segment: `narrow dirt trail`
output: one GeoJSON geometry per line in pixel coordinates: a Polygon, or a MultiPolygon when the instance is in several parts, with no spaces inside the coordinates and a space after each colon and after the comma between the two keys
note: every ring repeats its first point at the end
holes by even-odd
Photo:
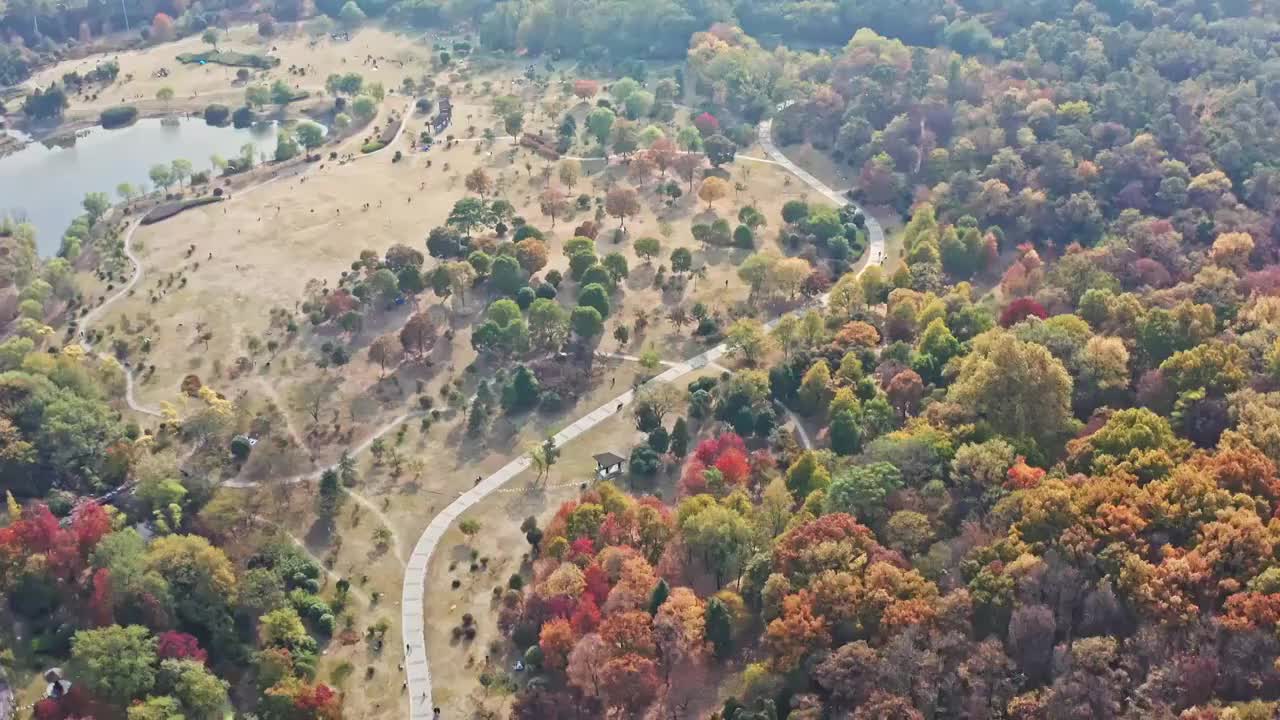
{"type": "Polygon", "coordinates": [[[394,553],[401,563],[405,563],[405,557],[402,540],[389,517],[369,499],[349,489],[347,495],[369,512],[390,531],[394,553]]]}
{"type": "Polygon", "coordinates": [[[292,439],[300,448],[307,449],[308,445],[294,423],[292,415],[288,412],[287,407],[280,399],[273,385],[264,378],[260,377],[256,379],[256,384],[266,397],[276,405],[285,421],[286,429],[292,439]]]}
{"type": "MultiPolygon", "coordinates": [[[[275,528],[287,537],[304,553],[317,564],[325,575],[334,583],[344,579],[340,574],[327,567],[322,559],[312,552],[303,540],[276,523],[261,515],[254,515],[253,519],[258,522],[275,528]]],[[[359,588],[352,586],[349,591],[350,595],[358,598],[367,605],[372,605],[372,599],[359,588]]]]}

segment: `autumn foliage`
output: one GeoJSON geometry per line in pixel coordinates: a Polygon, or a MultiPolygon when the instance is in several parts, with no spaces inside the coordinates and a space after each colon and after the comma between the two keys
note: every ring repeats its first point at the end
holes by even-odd
{"type": "MultiPolygon", "coordinates": [[[[1255,720],[1280,717],[1280,72],[1274,44],[1277,2],[834,2],[582,3],[478,3],[446,9],[480,31],[485,47],[527,55],[528,93],[488,98],[512,131],[535,86],[551,92],[535,118],[565,158],[561,165],[492,159],[461,170],[469,194],[425,240],[441,265],[424,276],[410,237],[386,256],[370,250],[271,315],[298,375],[304,360],[358,378],[404,351],[425,365],[468,339],[484,356],[436,402],[417,391],[424,421],[452,424],[432,436],[481,444],[514,428],[572,423],[580,397],[599,378],[596,341],[681,366],[637,388],[636,430],[619,485],[575,477],[595,448],[536,446],[530,455],[567,479],[531,489],[524,546],[449,568],[456,596],[493,595],[457,628],[458,644],[502,633],[491,647],[443,648],[433,664],[475,659],[478,687],[460,688],[445,712],[530,720],[961,720],[1255,720]],[[799,146],[840,179],[835,191],[747,149],[763,130],[786,153],[799,146]],[[645,56],[682,59],[611,81],[608,99],[597,81],[543,65],[630,68],[645,56]],[[431,287],[443,304],[406,319],[387,301],[431,287]],[[571,156],[585,131],[600,159],[589,180],[571,156]],[[695,343],[691,370],[674,353],[695,343]]],[[[226,707],[190,709],[201,672],[230,669],[239,712],[273,720],[336,719],[342,710],[331,640],[369,644],[366,685],[386,683],[382,631],[289,542],[251,549],[267,524],[214,487],[232,474],[279,471],[282,419],[243,381],[244,408],[190,376],[158,423],[123,414],[121,371],[104,358],[79,368],[86,349],[42,322],[84,314],[62,258],[41,264],[16,252],[0,261],[3,317],[14,317],[0,345],[0,484],[15,491],[0,532],[0,593],[37,659],[55,655],[77,674],[72,698],[35,706],[38,718],[140,716],[214,717],[226,707]],[[127,484],[115,510],[84,499],[127,484]],[[263,438],[249,454],[236,433],[263,438]]],[[[299,376],[318,454],[337,454],[360,429],[299,376]]],[[[9,34],[50,32],[54,46],[84,17],[107,31],[98,2],[58,29],[31,3],[17,3],[9,34]]],[[[208,24],[174,0],[146,9],[155,41],[208,24]]],[[[174,358],[138,358],[128,326],[113,346],[122,360],[172,379],[174,358]]],[[[376,6],[392,19],[427,23],[439,2],[376,6]]],[[[55,90],[33,92],[22,108],[33,119],[63,111],[55,90]]],[[[394,472],[407,446],[378,443],[372,473],[394,472]]],[[[394,484],[343,473],[373,494],[394,484]]],[[[456,66],[464,43],[432,61],[456,66]]]]}
{"type": "Polygon", "coordinates": [[[1034,317],[1042,319],[1047,318],[1048,314],[1044,307],[1031,298],[1024,297],[1013,300],[1002,312],[999,319],[1001,327],[1009,327],[1029,317],[1034,317]]]}
{"type": "Polygon", "coordinates": [[[157,636],[157,655],[164,659],[190,659],[205,663],[208,657],[208,653],[200,647],[199,641],[193,636],[186,633],[174,631],[168,631],[157,636]]]}
{"type": "Polygon", "coordinates": [[[156,14],[153,18],[151,26],[151,32],[154,38],[158,40],[169,40],[173,39],[175,30],[173,18],[166,14],[161,12],[156,14]]]}
{"type": "Polygon", "coordinates": [[[720,132],[720,124],[716,117],[707,112],[703,112],[695,117],[693,121],[694,126],[704,138],[712,136],[720,132]]]}
{"type": "MultiPolygon", "coordinates": [[[[753,469],[752,458],[748,458],[748,451],[741,437],[729,431],[716,437],[701,441],[682,470],[681,490],[684,495],[695,495],[706,492],[722,495],[738,487],[745,487],[751,479],[753,469]]],[[[758,462],[766,460],[763,456],[754,460],[758,462]]]]}

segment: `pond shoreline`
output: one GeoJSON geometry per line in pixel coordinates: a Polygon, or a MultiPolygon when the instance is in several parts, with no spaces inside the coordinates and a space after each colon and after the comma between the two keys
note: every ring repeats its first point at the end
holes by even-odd
{"type": "MultiPolygon", "coordinates": [[[[105,129],[101,124],[101,114],[73,113],[55,125],[45,125],[25,123],[0,129],[0,160],[22,150],[32,143],[59,144],[64,140],[78,139],[83,131],[96,129],[115,130],[127,129],[144,120],[172,117],[203,120],[203,112],[209,105],[222,104],[234,111],[244,100],[237,94],[225,98],[213,97],[175,99],[163,107],[154,107],[154,101],[123,102],[118,106],[130,106],[139,110],[136,119],[128,125],[105,129]]],[[[269,113],[259,112],[259,120],[282,124],[303,119],[315,120],[323,103],[321,97],[314,96],[305,100],[279,107],[269,113]]]]}
{"type": "Polygon", "coordinates": [[[111,128],[107,128],[101,125],[101,119],[87,116],[65,121],[47,128],[31,127],[21,130],[14,128],[5,129],[0,136],[0,160],[24,149],[32,143],[69,147],[87,131],[98,129],[107,130],[122,130],[136,125],[141,121],[151,119],[163,119],[170,117],[193,118],[189,111],[171,111],[169,112],[140,112],[132,123],[111,128]]]}
{"type": "Polygon", "coordinates": [[[0,159],[1,159],[26,147],[29,141],[21,139],[7,131],[0,132],[0,159]]]}
{"type": "MultiPolygon", "coordinates": [[[[37,227],[37,241],[41,257],[57,253],[64,231],[81,211],[80,201],[88,192],[105,192],[114,200],[122,183],[141,191],[159,183],[148,172],[157,166],[167,166],[180,159],[187,161],[186,175],[206,171],[212,181],[222,178],[210,158],[214,155],[236,158],[247,144],[254,146],[254,159],[270,155],[277,134],[274,128],[241,128],[210,126],[200,117],[179,115],[173,123],[154,117],[140,119],[130,125],[109,130],[94,126],[63,126],[33,138],[0,159],[0,197],[5,198],[2,211],[14,211],[37,227]]],[[[170,191],[181,184],[182,177],[164,183],[170,191]]]]}

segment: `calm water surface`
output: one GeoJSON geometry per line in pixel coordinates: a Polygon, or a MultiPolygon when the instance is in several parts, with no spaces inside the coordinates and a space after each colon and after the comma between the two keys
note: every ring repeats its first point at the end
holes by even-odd
{"type": "Polygon", "coordinates": [[[33,142],[19,152],[0,159],[0,213],[25,219],[35,225],[41,256],[55,255],[60,245],[62,234],[74,218],[83,212],[80,203],[86,193],[95,191],[106,192],[115,203],[119,198],[114,189],[123,181],[150,189],[149,171],[152,166],[180,159],[190,160],[196,172],[212,168],[210,155],[235,156],[244,144],[252,142],[262,151],[274,151],[276,128],[269,126],[241,129],[208,126],[202,119],[183,118],[176,124],[162,125],[160,118],[142,119],[130,127],[113,130],[95,128],[69,148],[49,147],[33,142]]]}

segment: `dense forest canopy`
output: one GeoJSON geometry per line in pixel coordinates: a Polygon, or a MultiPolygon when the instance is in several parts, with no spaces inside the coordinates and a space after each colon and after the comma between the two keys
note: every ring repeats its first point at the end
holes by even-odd
{"type": "MultiPolygon", "coordinates": [[[[31,340],[19,336],[0,343],[0,470],[7,503],[6,524],[0,528],[0,588],[6,621],[19,621],[24,635],[0,655],[0,663],[14,670],[16,650],[23,659],[59,660],[74,680],[70,693],[58,700],[45,699],[34,705],[35,718],[122,717],[126,707],[130,719],[219,717],[228,706],[228,681],[251,671],[260,693],[259,716],[266,718],[340,718],[340,699],[329,687],[314,682],[317,645],[307,629],[326,634],[335,631],[334,613],[342,609],[318,598],[320,567],[287,540],[240,550],[235,564],[224,550],[247,528],[245,510],[228,497],[211,503],[211,476],[184,471],[175,450],[176,436],[143,434],[105,402],[121,391],[124,378],[113,358],[91,359],[74,343],[56,354],[33,349],[31,340]],[[90,499],[127,482],[136,487],[126,512],[90,499]]],[[[230,403],[210,396],[208,409],[188,417],[187,430],[199,433],[231,425],[230,403]]]]}
{"type": "MultiPolygon", "coordinates": [[[[534,581],[506,593],[502,621],[514,643],[552,682],[523,692],[515,715],[542,719],[555,707],[583,707],[583,718],[644,703],[681,707],[682,678],[728,671],[728,718],[915,717],[1272,717],[1279,696],[1275,524],[1277,368],[1280,334],[1276,321],[1275,13],[1249,4],[941,6],[806,3],[734,10],[738,25],[718,24],[690,39],[689,77],[724,117],[756,120],[787,100],[798,101],[774,119],[780,141],[811,143],[853,170],[857,198],[907,214],[902,267],[838,279],[823,316],[779,325],[763,366],[688,387],[694,431],[712,435],[694,450],[670,446],[676,430],[636,414],[649,439],[631,458],[658,452],[682,469],[678,501],[632,500],[603,487],[563,506],[548,528],[528,527],[538,557],[534,581]],[[772,412],[782,405],[821,427],[820,450],[806,450],[773,433],[772,412]],[[764,47],[755,37],[769,28],[793,42],[843,45],[820,53],[764,47]],[[756,663],[723,663],[745,647],[756,663]]],[[[783,216],[783,232],[813,233],[808,208],[783,216]]]]}
{"type": "MultiPolygon", "coordinates": [[[[1276,32],[1275,21],[1238,0],[1169,4],[1125,2],[1105,3],[1025,2],[1005,6],[981,0],[953,3],[931,0],[885,3],[874,0],[845,0],[841,2],[730,0],[662,1],[645,3],[606,0],[361,0],[356,3],[364,15],[419,27],[475,27],[488,48],[570,56],[607,57],[617,61],[646,57],[677,58],[684,54],[690,36],[716,22],[733,22],[755,37],[800,48],[836,47],[845,44],[860,27],[914,46],[947,46],[965,54],[991,53],[998,57],[1021,57],[1033,43],[1044,59],[1059,63],[1068,54],[1084,54],[1083,36],[1091,35],[1105,43],[1109,61],[1115,62],[1134,49],[1128,46],[1150,33],[1151,51],[1167,56],[1169,63],[1188,67],[1226,51],[1214,42],[1226,34],[1240,51],[1256,53],[1262,61],[1276,32]]],[[[83,0],[54,6],[35,2],[12,2],[3,8],[3,27],[37,50],[71,39],[86,40],[112,30],[147,28],[158,12],[176,20],[179,33],[196,32],[232,18],[270,17],[285,23],[305,18],[308,9],[298,0],[278,0],[263,4],[239,0],[126,0],[122,3],[83,0]]],[[[21,75],[18,55],[0,56],[0,68],[10,69],[0,80],[7,83],[21,75]]],[[[314,10],[338,21],[344,2],[340,0],[317,0],[314,10]]],[[[1243,77],[1249,68],[1236,65],[1233,69],[1243,77]]]]}
{"type": "MultiPolygon", "coordinates": [[[[1248,2],[1186,3],[1166,8],[1154,3],[1105,3],[1098,7],[1034,1],[1003,8],[987,2],[944,3],[936,0],[919,0],[891,6],[867,0],[840,2],[760,2],[753,0],[649,4],[640,9],[632,2],[532,2],[473,0],[435,2],[428,0],[366,0],[358,5],[368,17],[387,15],[420,25],[470,23],[489,26],[498,38],[536,51],[546,49],[570,53],[603,51],[632,33],[617,33],[618,21],[636,23],[625,27],[646,29],[649,45],[620,45],[611,51],[620,58],[649,53],[669,55],[681,52],[689,35],[717,21],[735,21],[754,36],[778,39],[797,46],[845,44],[857,28],[866,27],[913,45],[929,46],[962,42],[975,52],[994,47],[993,36],[1012,39],[1037,23],[1073,22],[1087,25],[1100,21],[1113,27],[1128,24],[1142,32],[1164,25],[1191,32],[1215,25],[1226,28],[1251,14],[1248,2]]],[[[77,37],[82,19],[97,33],[102,22],[123,30],[126,13],[134,26],[142,26],[158,11],[176,18],[189,11],[207,23],[221,13],[267,12],[281,20],[298,19],[301,8],[287,0],[264,6],[243,2],[216,0],[191,4],[169,0],[128,0],[124,3],[82,2],[59,4],[57,10],[37,3],[13,2],[3,8],[7,25],[31,42],[37,33],[56,39],[77,37]]],[[[321,0],[315,8],[337,19],[343,3],[321,0]]]]}

